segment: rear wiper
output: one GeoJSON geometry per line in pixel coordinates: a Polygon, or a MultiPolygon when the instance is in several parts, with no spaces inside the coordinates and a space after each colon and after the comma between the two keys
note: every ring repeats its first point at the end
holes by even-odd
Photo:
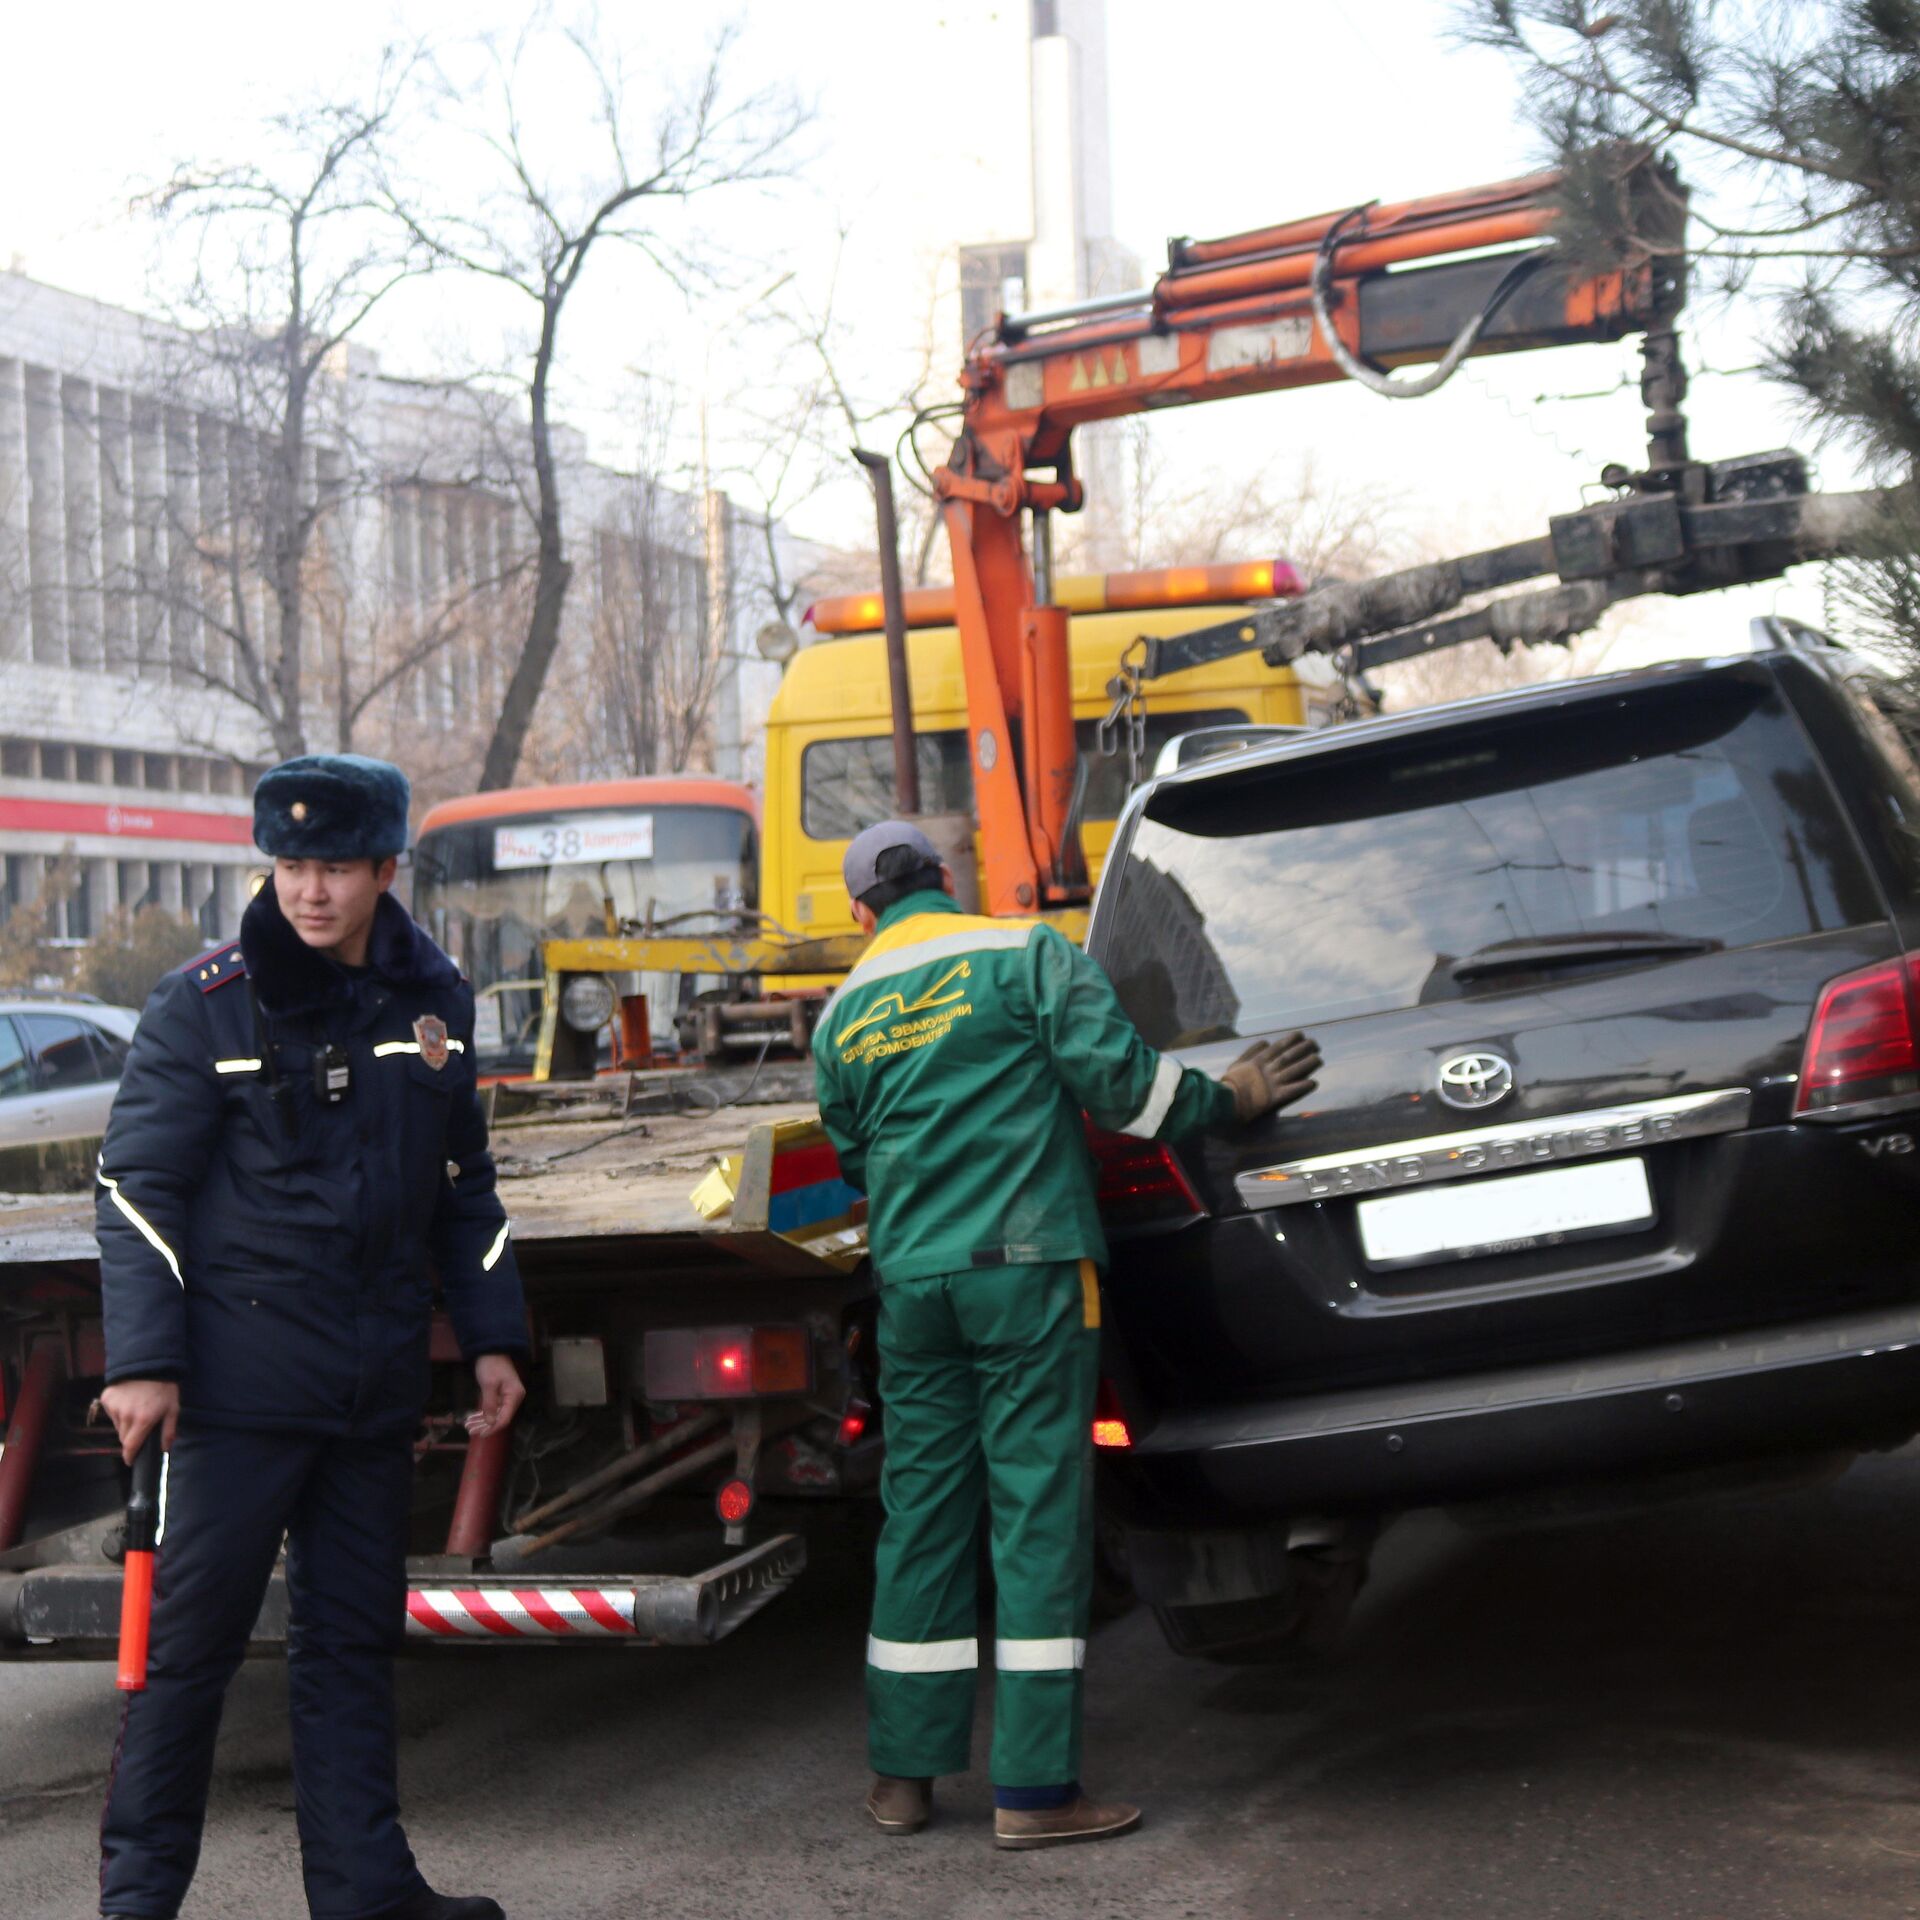
{"type": "Polygon", "coordinates": [[[1609,933],[1573,933],[1530,936],[1493,943],[1452,961],[1448,970],[1454,981],[1465,982],[1501,973],[1527,972],[1627,958],[1680,956],[1721,950],[1725,943],[1716,938],[1663,933],[1622,931],[1609,933]]]}

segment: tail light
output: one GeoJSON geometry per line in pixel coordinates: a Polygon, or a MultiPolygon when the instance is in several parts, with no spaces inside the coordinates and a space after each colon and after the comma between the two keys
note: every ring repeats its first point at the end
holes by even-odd
{"type": "Polygon", "coordinates": [[[1816,1005],[1802,1065],[1795,1112],[1806,1117],[1841,1117],[1875,1103],[1920,1098],[1920,952],[1840,976],[1824,985],[1816,1005]]]}
{"type": "Polygon", "coordinates": [[[1089,1125],[1087,1130],[1098,1173],[1097,1201],[1102,1216],[1110,1225],[1131,1226],[1172,1219],[1191,1219],[1208,1211],[1171,1148],[1160,1142],[1107,1132],[1089,1125]]]}
{"type": "Polygon", "coordinates": [[[1126,1449],[1132,1445],[1131,1433],[1113,1381],[1104,1377],[1099,1381],[1092,1430],[1092,1439],[1095,1448],[1126,1449]]]}
{"type": "Polygon", "coordinates": [[[871,1419],[871,1405],[858,1397],[848,1400],[837,1426],[835,1444],[842,1449],[854,1447],[866,1432],[871,1419]]]}
{"type": "Polygon", "coordinates": [[[735,1478],[724,1483],[716,1496],[716,1511],[720,1519],[730,1527],[743,1523],[753,1510],[755,1498],[751,1485],[745,1479],[735,1478]]]}
{"type": "Polygon", "coordinates": [[[811,1346],[804,1328],[778,1326],[727,1326],[684,1329],[654,1329],[645,1334],[643,1369],[646,1398],[665,1403],[805,1393],[812,1387],[811,1346]]]}

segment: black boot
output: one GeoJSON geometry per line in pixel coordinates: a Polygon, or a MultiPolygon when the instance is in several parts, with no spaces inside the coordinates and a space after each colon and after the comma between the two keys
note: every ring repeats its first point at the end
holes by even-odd
{"type": "Polygon", "coordinates": [[[407,1899],[372,1916],[370,1920],[505,1920],[504,1911],[498,1903],[490,1898],[478,1896],[459,1897],[440,1894],[429,1888],[423,1887],[407,1899]]]}

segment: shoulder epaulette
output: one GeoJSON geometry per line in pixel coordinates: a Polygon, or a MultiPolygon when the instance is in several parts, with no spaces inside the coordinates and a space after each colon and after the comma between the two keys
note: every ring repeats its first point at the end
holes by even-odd
{"type": "Polygon", "coordinates": [[[180,971],[195,978],[203,993],[209,993],[221,986],[245,976],[246,969],[241,950],[236,942],[218,947],[188,962],[180,971]]]}

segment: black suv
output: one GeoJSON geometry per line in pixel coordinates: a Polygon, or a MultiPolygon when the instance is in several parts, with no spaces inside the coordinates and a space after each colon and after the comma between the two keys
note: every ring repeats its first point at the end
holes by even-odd
{"type": "Polygon", "coordinates": [[[1097,1141],[1113,1244],[1101,1429],[1128,1526],[1133,1576],[1177,1647],[1231,1656],[1328,1620],[1353,1593],[1379,1520],[1409,1506],[1638,1497],[1650,1481],[1782,1470],[1905,1441],[1920,1423],[1920,768],[1854,657],[1804,627],[1764,620],[1753,655],[1526,689],[1258,747],[1151,782],[1121,821],[1088,939],[1149,1041],[1216,1073],[1253,1037],[1304,1027],[1326,1053],[1319,1089],[1305,1108],[1180,1153],[1132,1140],[1097,1141]]]}

